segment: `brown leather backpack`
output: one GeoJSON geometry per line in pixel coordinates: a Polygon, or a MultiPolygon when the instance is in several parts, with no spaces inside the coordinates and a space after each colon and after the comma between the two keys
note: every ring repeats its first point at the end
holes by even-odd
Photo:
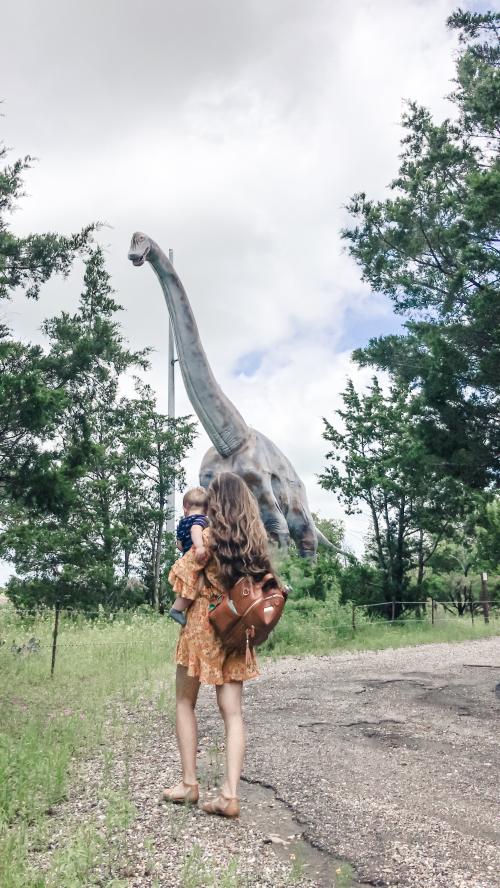
{"type": "Polygon", "coordinates": [[[235,584],[227,594],[223,594],[215,606],[209,613],[209,619],[224,648],[229,652],[233,651],[246,652],[246,661],[249,666],[254,658],[253,649],[265,641],[280,619],[286,602],[287,592],[281,587],[273,574],[269,573],[259,582],[249,576],[244,576],[235,584]]]}

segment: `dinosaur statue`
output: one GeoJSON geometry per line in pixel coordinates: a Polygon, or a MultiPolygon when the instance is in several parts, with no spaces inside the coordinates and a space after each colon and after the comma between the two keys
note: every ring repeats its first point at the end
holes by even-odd
{"type": "Polygon", "coordinates": [[[195,411],[214,445],[204,457],[200,471],[200,485],[207,487],[214,476],[223,471],[231,471],[243,478],[257,499],[264,524],[269,535],[281,547],[287,547],[291,536],[303,557],[315,557],[318,541],[327,546],[332,545],[315,527],[308,505],[305,487],[288,459],[266,436],[248,426],[237,409],[223,392],[214,377],[201,342],[196,322],[185,290],[171,263],[158,245],[149,236],[137,231],[133,236],[128,256],[135,266],[142,266],[147,259],[157,276],[164,294],[174,332],[178,358],[186,390],[195,411]]]}

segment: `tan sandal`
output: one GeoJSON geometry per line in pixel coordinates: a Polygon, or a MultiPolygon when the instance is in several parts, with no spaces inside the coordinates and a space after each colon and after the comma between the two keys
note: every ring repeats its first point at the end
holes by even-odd
{"type": "Polygon", "coordinates": [[[218,797],[211,801],[207,801],[202,805],[202,809],[205,813],[230,818],[235,818],[240,816],[240,800],[236,797],[227,797],[221,793],[218,797]]]}
{"type": "Polygon", "coordinates": [[[199,797],[199,784],[187,784],[181,781],[181,783],[169,789],[164,789],[162,792],[160,801],[169,802],[175,804],[183,804],[187,805],[192,804],[197,804],[199,797]]]}

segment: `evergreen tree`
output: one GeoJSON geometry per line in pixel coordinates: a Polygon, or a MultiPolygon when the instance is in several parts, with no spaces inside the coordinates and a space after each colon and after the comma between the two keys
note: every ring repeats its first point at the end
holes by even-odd
{"type": "Polygon", "coordinates": [[[154,533],[161,551],[164,530],[159,518],[179,460],[183,458],[193,435],[180,420],[165,432],[165,418],[156,413],[152,392],[145,387],[134,401],[117,397],[121,376],[133,366],[147,366],[146,352],[131,352],[124,344],[115,316],[120,307],[115,303],[101,249],[96,247],[86,262],[85,285],[76,314],[64,312],[44,323],[43,329],[50,343],[44,359],[44,373],[51,389],[63,391],[65,400],[50,452],[53,474],[67,491],[59,511],[14,502],[2,541],[4,549],[17,568],[17,576],[8,583],[7,592],[18,606],[58,603],[62,606],[93,607],[100,603],[109,608],[136,601],[141,589],[126,583],[132,561],[139,565],[145,538],[154,533]],[[157,477],[146,478],[143,473],[153,446],[153,438],[145,427],[146,418],[157,431],[154,454],[163,462],[157,477]],[[127,552],[125,571],[123,563],[124,548],[127,552]]]}
{"type": "Polygon", "coordinates": [[[371,288],[390,296],[396,311],[406,318],[407,335],[373,338],[367,347],[354,353],[360,364],[375,364],[416,389],[413,408],[421,437],[428,449],[441,457],[444,470],[479,488],[497,483],[500,466],[500,261],[499,238],[500,200],[500,166],[497,147],[500,134],[500,13],[465,13],[458,10],[447,23],[459,32],[461,47],[458,59],[455,90],[450,97],[458,112],[458,119],[435,123],[427,110],[412,102],[403,118],[404,135],[399,173],[390,186],[392,195],[385,201],[372,201],[362,193],[353,196],[349,208],[356,224],[342,233],[371,288]]]}
{"type": "Polygon", "coordinates": [[[6,164],[7,148],[0,142],[0,163],[4,165],[0,171],[0,299],[9,299],[16,288],[22,288],[28,298],[38,298],[41,286],[55,274],[68,275],[76,255],[88,250],[96,225],[88,225],[79,232],[68,237],[54,233],[32,234],[25,237],[18,237],[9,228],[7,218],[16,209],[17,203],[23,195],[23,175],[32,165],[33,159],[29,156],[17,160],[12,164],[6,164]]]}
{"type": "MultiPolygon", "coordinates": [[[[65,402],[64,391],[51,385],[45,374],[45,360],[41,349],[15,340],[4,322],[0,324],[0,497],[15,496],[28,500],[41,499],[45,505],[50,501],[55,507],[64,494],[51,470],[51,455],[41,447],[41,441],[47,441],[55,434],[60,414],[65,402]]],[[[0,144],[0,276],[0,300],[9,300],[16,288],[22,289],[29,298],[38,298],[41,286],[56,274],[68,275],[76,256],[86,254],[90,248],[94,226],[88,226],[78,233],[67,237],[53,233],[33,234],[19,238],[9,227],[9,219],[23,194],[23,175],[32,163],[31,157],[20,159],[10,165],[6,163],[7,149],[0,144]]]]}

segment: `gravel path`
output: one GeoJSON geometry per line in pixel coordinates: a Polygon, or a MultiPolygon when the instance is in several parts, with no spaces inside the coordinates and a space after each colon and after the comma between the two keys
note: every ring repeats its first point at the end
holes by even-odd
{"type": "MultiPolygon", "coordinates": [[[[287,658],[269,664],[260,680],[247,686],[246,708],[250,734],[246,773],[252,778],[272,785],[303,823],[311,840],[337,857],[351,860],[361,880],[373,885],[406,888],[491,888],[500,885],[500,702],[494,690],[500,681],[500,638],[454,644],[443,644],[316,658],[287,658]]],[[[213,717],[207,708],[205,719],[212,724],[213,717]]]]}
{"type": "MultiPolygon", "coordinates": [[[[500,638],[449,645],[444,644],[325,657],[287,658],[265,663],[261,678],[246,685],[245,702],[249,737],[245,773],[247,780],[271,787],[296,817],[307,839],[332,856],[353,863],[358,884],[396,888],[497,888],[500,884],[499,729],[500,701],[494,691],[500,680],[500,638]]],[[[240,822],[230,822],[204,816],[202,811],[155,804],[161,788],[178,778],[178,761],[172,722],[152,704],[122,715],[129,722],[128,743],[114,744],[112,768],[104,759],[85,763],[69,800],[55,811],[53,851],[64,845],[65,834],[77,823],[102,822],[105,843],[118,842],[120,865],[112,874],[132,888],[253,885],[257,888],[332,888],[332,880],[325,876],[305,877],[316,872],[314,860],[293,872],[292,848],[280,849],[265,843],[266,833],[292,829],[290,818],[270,793],[256,793],[244,782],[241,796],[247,802],[240,822]],[[106,799],[101,788],[125,787],[137,813],[132,824],[115,839],[106,832],[106,799]],[[242,878],[239,882],[231,874],[231,860],[242,878]]],[[[218,782],[223,756],[221,725],[212,688],[202,688],[199,704],[201,772],[206,785],[218,782]]],[[[46,853],[33,862],[43,870],[48,862],[46,853]]],[[[97,884],[109,884],[110,873],[103,870],[97,884]]],[[[348,886],[343,877],[335,884],[348,886]]]]}
{"type": "MultiPolygon", "coordinates": [[[[80,763],[68,800],[52,809],[49,845],[33,849],[29,861],[39,876],[49,870],[53,873],[50,884],[62,888],[74,884],[104,888],[115,886],[134,888],[266,888],[313,888],[314,883],[301,872],[295,873],[289,853],[277,855],[272,844],[266,843],[267,833],[247,817],[250,805],[240,820],[224,820],[206,815],[198,808],[159,804],[161,789],[179,780],[179,767],[174,730],[170,719],[150,703],[133,712],[122,709],[121,718],[126,733],[110,733],[99,756],[80,763]],[[92,862],[84,882],[70,880],[76,868],[81,870],[87,856],[96,846],[96,836],[98,844],[96,862],[92,862]],[[61,868],[57,858],[66,853],[74,862],[61,868]],[[122,815],[131,804],[132,818],[122,815]],[[75,835],[80,836],[78,849],[75,845],[75,835]],[[69,855],[65,849],[75,848],[69,855]]],[[[203,795],[210,793],[221,772],[223,751],[210,737],[201,737],[199,755],[203,795]]]]}

